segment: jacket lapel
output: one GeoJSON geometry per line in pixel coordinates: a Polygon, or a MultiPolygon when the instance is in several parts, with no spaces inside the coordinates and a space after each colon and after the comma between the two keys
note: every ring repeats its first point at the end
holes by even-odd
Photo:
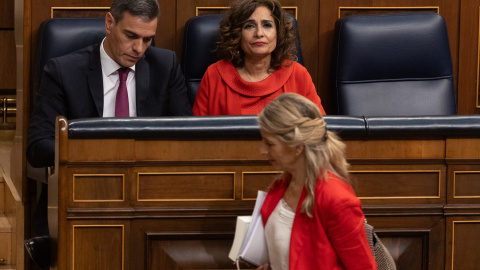
{"type": "Polygon", "coordinates": [[[94,49],[92,54],[90,58],[89,67],[87,74],[87,80],[89,88],[99,116],[102,117],[103,115],[104,98],[103,87],[103,78],[101,68],[100,54],[99,50],[101,49],[99,43],[94,49]]]}
{"type": "Polygon", "coordinates": [[[149,66],[145,58],[144,54],[141,59],[137,63],[135,67],[136,92],[136,98],[137,116],[142,116],[151,115],[148,113],[150,106],[147,105],[151,102],[148,95],[149,83],[150,79],[149,78],[150,71],[149,70],[149,66]]]}

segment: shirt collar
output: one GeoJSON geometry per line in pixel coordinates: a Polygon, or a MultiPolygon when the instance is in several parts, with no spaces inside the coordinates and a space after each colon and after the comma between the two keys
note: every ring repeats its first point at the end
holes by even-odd
{"type": "MultiPolygon", "coordinates": [[[[100,54],[102,69],[105,75],[109,76],[115,72],[120,68],[122,68],[122,66],[115,62],[106,52],[104,48],[104,45],[105,37],[102,41],[100,48],[100,54]]],[[[135,71],[135,65],[132,66],[128,68],[132,69],[131,70],[135,71]]]]}

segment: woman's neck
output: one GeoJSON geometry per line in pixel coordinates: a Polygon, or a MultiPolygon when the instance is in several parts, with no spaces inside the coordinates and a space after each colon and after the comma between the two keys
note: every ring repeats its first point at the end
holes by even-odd
{"type": "Polygon", "coordinates": [[[303,187],[305,185],[306,181],[306,177],[305,173],[297,173],[292,175],[290,182],[290,186],[291,185],[298,187],[303,187]]]}
{"type": "Polygon", "coordinates": [[[245,81],[254,82],[262,81],[270,75],[270,57],[259,59],[245,59],[244,66],[238,70],[241,76],[245,81]]]}
{"type": "Polygon", "coordinates": [[[285,201],[292,211],[295,212],[297,208],[303,189],[305,185],[305,179],[298,175],[292,175],[290,182],[283,196],[284,201],[285,201]]]}

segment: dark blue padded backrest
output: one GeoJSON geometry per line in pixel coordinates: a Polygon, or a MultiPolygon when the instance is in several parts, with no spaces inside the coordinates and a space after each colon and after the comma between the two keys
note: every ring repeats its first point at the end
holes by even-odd
{"type": "Polygon", "coordinates": [[[38,33],[38,39],[36,51],[36,61],[33,72],[33,91],[37,91],[42,75],[44,66],[49,59],[65,55],[93,44],[100,43],[106,35],[105,30],[105,17],[99,17],[97,18],[55,18],[47,20],[41,23],[38,33]]]}
{"type": "Polygon", "coordinates": [[[204,15],[193,17],[186,22],[184,33],[182,62],[181,65],[185,78],[188,96],[191,103],[193,105],[200,82],[208,66],[218,61],[216,54],[214,51],[216,47],[216,42],[219,29],[219,23],[222,18],[222,14],[215,14],[211,15],[204,15]]]}
{"type": "MultiPolygon", "coordinates": [[[[187,90],[190,102],[193,105],[200,82],[208,66],[219,60],[216,55],[215,51],[217,38],[219,29],[219,24],[224,15],[220,14],[210,14],[208,15],[202,15],[191,18],[186,22],[184,33],[182,63],[182,69],[185,77],[187,90]]],[[[303,55],[301,49],[300,37],[297,41],[297,62],[303,65],[303,55]]],[[[298,30],[297,22],[293,16],[290,16],[294,24],[294,28],[298,30]]]]}
{"type": "Polygon", "coordinates": [[[402,116],[425,115],[451,115],[456,114],[456,100],[455,96],[453,71],[446,25],[444,20],[438,13],[404,13],[377,15],[355,16],[349,16],[338,19],[335,25],[335,36],[334,53],[335,79],[337,95],[338,113],[343,115],[362,116],[402,116]]]}

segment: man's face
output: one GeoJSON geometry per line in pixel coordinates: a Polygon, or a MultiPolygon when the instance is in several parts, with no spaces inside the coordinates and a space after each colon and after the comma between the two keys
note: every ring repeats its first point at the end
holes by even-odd
{"type": "Polygon", "coordinates": [[[115,62],[124,67],[130,67],[136,64],[150,45],[155,35],[158,19],[156,18],[148,22],[144,21],[142,18],[131,15],[129,12],[125,12],[123,17],[119,22],[115,23],[114,19],[111,13],[107,13],[105,23],[107,35],[104,44],[105,51],[115,62]]]}

